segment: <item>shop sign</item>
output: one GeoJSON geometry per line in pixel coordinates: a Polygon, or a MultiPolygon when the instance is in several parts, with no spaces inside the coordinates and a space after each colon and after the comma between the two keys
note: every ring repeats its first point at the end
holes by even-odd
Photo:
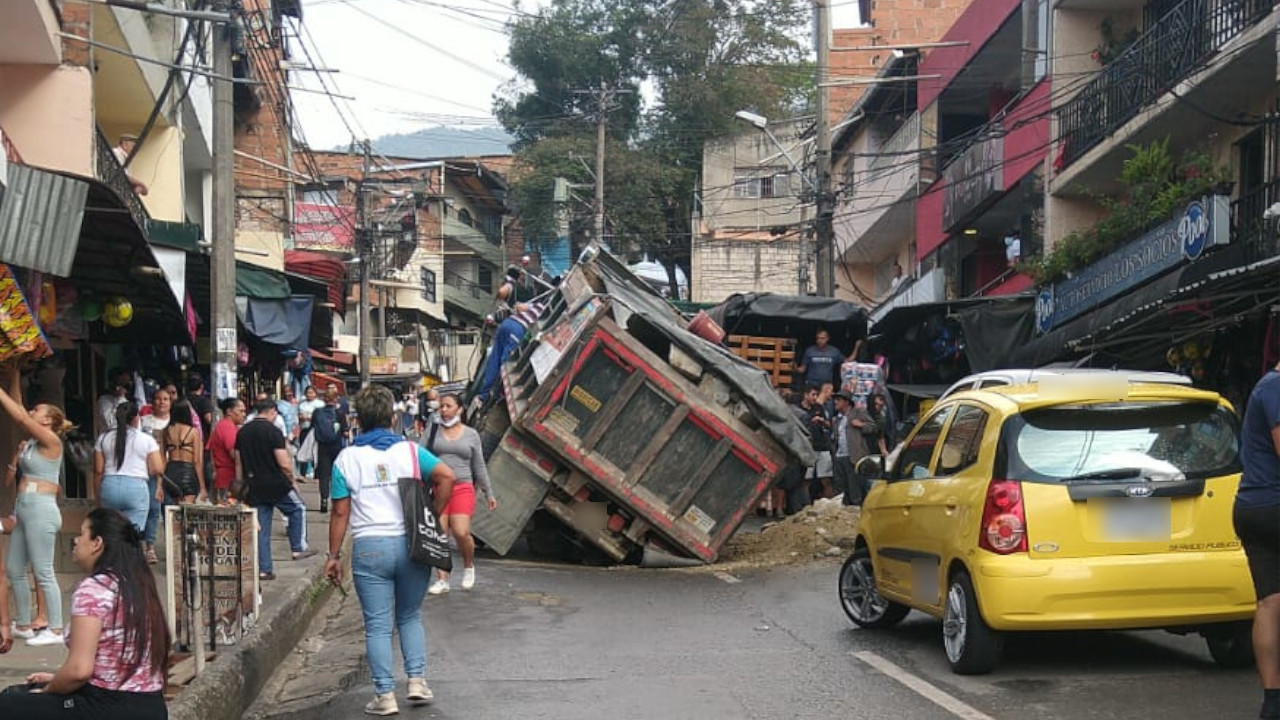
{"type": "Polygon", "coordinates": [[[296,203],[295,208],[295,222],[293,228],[294,247],[299,250],[348,251],[354,249],[355,223],[356,215],[354,207],[348,206],[301,203],[296,203]]]}
{"type": "Polygon", "coordinates": [[[374,356],[370,358],[370,374],[375,375],[391,375],[399,373],[399,359],[395,357],[385,356],[374,356]]]}
{"type": "Polygon", "coordinates": [[[1197,260],[1210,248],[1229,242],[1229,199],[1225,196],[1207,196],[1189,204],[1174,217],[1104,258],[1084,268],[1065,280],[1042,287],[1037,295],[1035,307],[1037,327],[1040,332],[1046,332],[1186,262],[1197,260]]]}
{"type": "Polygon", "coordinates": [[[949,231],[990,198],[1004,191],[1003,165],[1004,155],[1004,137],[993,137],[973,144],[943,170],[944,186],[943,215],[943,228],[949,231]]]}

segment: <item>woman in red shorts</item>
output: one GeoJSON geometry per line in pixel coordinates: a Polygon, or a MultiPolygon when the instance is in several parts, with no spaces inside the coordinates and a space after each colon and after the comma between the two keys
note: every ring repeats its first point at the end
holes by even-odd
{"type": "MultiPolygon", "coordinates": [[[[481,440],[478,431],[464,424],[461,399],[457,394],[446,394],[440,398],[439,422],[428,427],[421,437],[424,446],[452,469],[456,477],[452,495],[440,519],[444,528],[454,536],[462,556],[464,569],[461,587],[467,591],[475,585],[474,559],[475,555],[475,542],[471,534],[471,521],[476,500],[475,485],[484,493],[490,510],[496,510],[498,503],[494,495],[483,456],[481,440]]],[[[450,591],[449,573],[438,570],[438,579],[429,587],[428,594],[437,595],[450,591]]]]}

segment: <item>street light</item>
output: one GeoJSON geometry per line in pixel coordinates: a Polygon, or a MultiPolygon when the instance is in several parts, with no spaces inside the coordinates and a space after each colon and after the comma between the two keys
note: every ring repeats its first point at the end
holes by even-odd
{"type": "Polygon", "coordinates": [[[769,129],[767,117],[745,110],[741,110],[735,113],[736,118],[746,122],[764,133],[787,161],[793,172],[800,176],[812,191],[816,194],[821,194],[814,180],[801,169],[786,149],[769,129]]]}

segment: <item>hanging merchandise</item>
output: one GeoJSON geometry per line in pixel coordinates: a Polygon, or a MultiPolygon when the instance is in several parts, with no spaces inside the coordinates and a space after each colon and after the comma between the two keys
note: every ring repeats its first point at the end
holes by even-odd
{"type": "Polygon", "coordinates": [[[113,328],[120,328],[129,324],[133,320],[134,311],[131,302],[123,297],[117,296],[110,299],[103,308],[102,316],[105,323],[113,328]]]}
{"type": "Polygon", "coordinates": [[[42,278],[41,283],[41,295],[39,303],[38,318],[42,328],[51,328],[55,323],[58,316],[58,296],[53,278],[42,278]]]}
{"type": "Polygon", "coordinates": [[[27,355],[42,358],[51,354],[52,350],[36,320],[10,267],[0,263],[0,362],[27,355]]]}
{"type": "Polygon", "coordinates": [[[101,303],[95,300],[85,300],[80,306],[82,318],[86,321],[91,322],[99,320],[102,316],[103,312],[103,308],[101,303]]]}

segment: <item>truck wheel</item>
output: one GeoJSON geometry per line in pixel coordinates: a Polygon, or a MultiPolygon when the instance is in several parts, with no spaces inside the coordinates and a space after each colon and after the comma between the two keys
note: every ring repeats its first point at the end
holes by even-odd
{"type": "Polygon", "coordinates": [[[945,603],[943,622],[943,637],[946,654],[952,671],[961,675],[975,675],[989,673],[997,664],[1003,651],[1003,637],[997,632],[992,630],[982,618],[971,579],[966,571],[958,570],[952,576],[945,603]]]}
{"type": "Polygon", "coordinates": [[[852,622],[861,627],[872,629],[883,629],[891,627],[902,621],[910,611],[908,607],[885,599],[878,593],[869,549],[865,547],[856,550],[844,563],[839,573],[838,586],[841,607],[852,622]]]}
{"type": "Polygon", "coordinates": [[[1252,624],[1248,622],[1237,622],[1206,630],[1204,635],[1209,652],[1217,664],[1224,669],[1238,669],[1252,667],[1255,661],[1252,643],[1252,624]]]}

